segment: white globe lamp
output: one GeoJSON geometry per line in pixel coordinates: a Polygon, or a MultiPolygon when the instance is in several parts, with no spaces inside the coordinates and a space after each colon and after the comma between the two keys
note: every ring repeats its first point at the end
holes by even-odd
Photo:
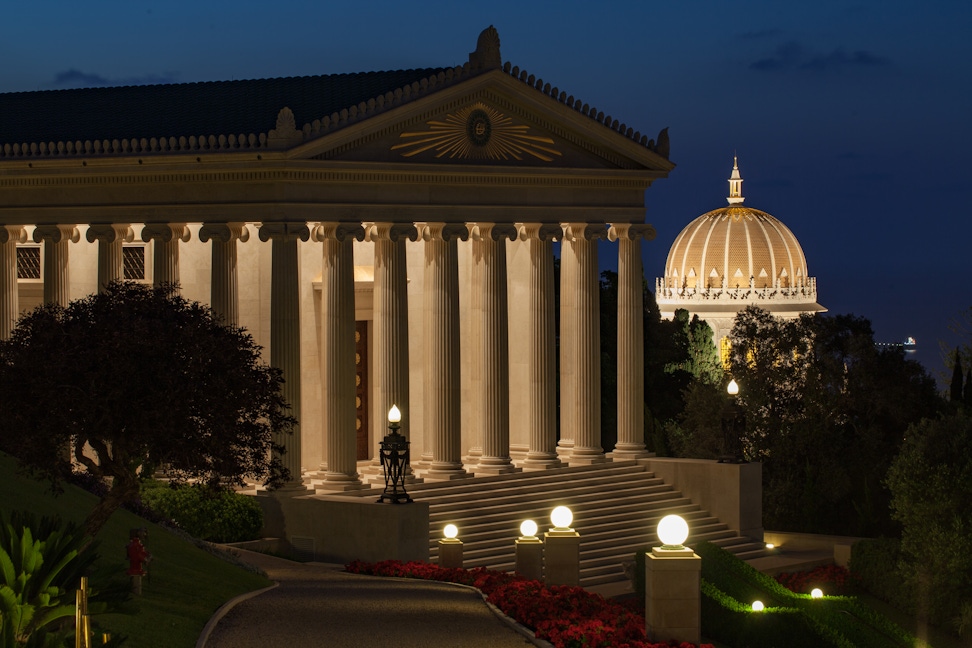
{"type": "Polygon", "coordinates": [[[570,509],[565,506],[557,506],[551,513],[551,522],[557,530],[568,530],[573,519],[573,515],[570,509]]]}
{"type": "Polygon", "coordinates": [[[680,550],[685,549],[683,545],[689,534],[689,528],[687,523],[684,519],[677,515],[667,515],[658,523],[657,530],[657,535],[663,544],[662,549],[673,550],[680,550]]]}
{"type": "Polygon", "coordinates": [[[457,537],[458,533],[458,529],[456,525],[451,523],[446,525],[443,529],[443,534],[445,538],[449,540],[453,540],[457,537]]]}
{"type": "Polygon", "coordinates": [[[811,598],[816,599],[823,598],[824,594],[820,588],[814,588],[811,592],[811,598]]]}
{"type": "Polygon", "coordinates": [[[755,612],[760,612],[764,610],[764,605],[761,601],[757,600],[752,603],[752,610],[755,612]]]}
{"type": "Polygon", "coordinates": [[[534,538],[538,530],[538,526],[535,521],[527,519],[523,521],[520,526],[520,533],[522,537],[527,538],[534,538]]]}

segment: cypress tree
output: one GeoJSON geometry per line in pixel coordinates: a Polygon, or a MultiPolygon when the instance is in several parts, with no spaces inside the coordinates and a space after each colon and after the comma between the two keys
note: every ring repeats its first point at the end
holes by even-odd
{"type": "Polygon", "coordinates": [[[953,374],[950,387],[950,401],[957,404],[963,401],[963,372],[960,353],[956,348],[955,357],[955,362],[953,366],[953,374]]]}

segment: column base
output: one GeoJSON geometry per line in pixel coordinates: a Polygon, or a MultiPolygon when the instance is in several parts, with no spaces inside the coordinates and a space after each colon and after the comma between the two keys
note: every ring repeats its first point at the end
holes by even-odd
{"type": "Polygon", "coordinates": [[[556,449],[556,455],[561,461],[566,463],[569,459],[573,451],[573,441],[567,442],[558,442],[558,445],[556,449]]]}
{"type": "Polygon", "coordinates": [[[575,449],[572,451],[568,461],[569,465],[573,466],[601,464],[609,461],[603,452],[591,449],[575,449]]]}
{"type": "Polygon", "coordinates": [[[522,469],[526,471],[541,470],[564,467],[565,464],[560,460],[555,453],[533,453],[527,455],[525,459],[519,464],[522,469]]]}
{"type": "Polygon", "coordinates": [[[439,465],[434,464],[421,475],[424,480],[429,481],[448,481],[469,478],[474,475],[468,472],[462,468],[461,463],[455,468],[453,464],[439,465]]]}
{"type": "Polygon", "coordinates": [[[613,452],[605,454],[611,461],[627,461],[654,457],[655,453],[648,451],[643,447],[638,449],[616,448],[613,452]]]}
{"type": "Polygon", "coordinates": [[[480,464],[472,467],[471,470],[476,475],[498,475],[522,472],[522,469],[515,466],[511,463],[506,464],[486,465],[480,464]]]}

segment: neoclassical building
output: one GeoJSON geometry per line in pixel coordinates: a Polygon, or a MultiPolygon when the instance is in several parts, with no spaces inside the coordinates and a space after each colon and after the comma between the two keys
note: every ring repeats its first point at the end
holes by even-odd
{"type": "Polygon", "coordinates": [[[8,336],[20,312],[44,301],[65,304],[117,279],[179,283],[185,297],[209,303],[217,315],[249,330],[286,379],[285,394],[299,420],[299,433],[286,440],[288,466],[304,485],[332,492],[358,488],[386,427],[386,411],[398,404],[418,475],[432,480],[606,461],[606,451],[623,458],[644,457],[640,241],[655,236],[645,219],[645,189],[672,170],[666,130],[652,140],[576,97],[500,59],[498,34],[489,27],[465,63],[449,67],[289,78],[0,94],[0,335],[8,336]],[[599,447],[598,239],[615,240],[619,267],[619,441],[616,449],[599,447]],[[553,260],[558,247],[561,261],[559,330],[555,330],[553,260]],[[560,402],[554,397],[559,370],[560,402]]]}
{"type": "Polygon", "coordinates": [[[675,239],[667,258],[663,277],[656,279],[656,299],[663,317],[671,319],[677,309],[683,309],[705,321],[712,327],[715,342],[725,358],[728,352],[728,339],[737,313],[750,305],[756,305],[777,317],[794,318],[802,314],[827,311],[817,301],[816,279],[808,274],[806,258],[798,240],[786,225],[768,213],[743,205],[742,182],[737,159],[735,159],[729,182],[728,206],[702,214],[687,225],[675,239]]]}

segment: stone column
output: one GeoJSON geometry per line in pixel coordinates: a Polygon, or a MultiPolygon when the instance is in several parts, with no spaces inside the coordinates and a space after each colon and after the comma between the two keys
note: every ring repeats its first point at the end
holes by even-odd
{"type": "Polygon", "coordinates": [[[560,414],[572,418],[575,426],[573,444],[569,460],[571,465],[585,465],[607,461],[600,443],[600,402],[601,398],[600,369],[601,363],[599,337],[600,332],[597,239],[606,237],[607,231],[603,224],[570,223],[566,229],[564,247],[569,245],[573,254],[564,255],[562,263],[573,266],[568,273],[574,282],[573,286],[562,284],[562,289],[572,292],[574,297],[572,323],[573,346],[565,349],[574,362],[573,384],[568,391],[573,397],[573,403],[568,403],[569,409],[560,414]]]}
{"type": "Polygon", "coordinates": [[[19,306],[18,272],[17,263],[17,243],[26,243],[26,232],[22,226],[14,225],[0,226],[0,339],[4,340],[9,339],[20,313],[19,306]]]}
{"type": "Polygon", "coordinates": [[[143,242],[155,241],[154,247],[153,286],[159,286],[166,283],[178,285],[180,280],[179,271],[179,241],[186,242],[190,241],[190,232],[184,223],[146,223],[141,234],[143,242]]]}
{"type": "Polygon", "coordinates": [[[618,282],[617,378],[618,429],[616,446],[613,453],[613,460],[627,460],[650,456],[644,444],[644,346],[643,277],[640,240],[643,237],[649,240],[654,239],[655,231],[649,224],[614,224],[608,236],[619,243],[618,282]]]}
{"type": "Polygon", "coordinates": [[[560,399],[559,403],[560,437],[557,446],[557,454],[564,461],[568,460],[574,444],[576,425],[573,410],[576,397],[575,357],[574,350],[578,344],[574,328],[574,316],[576,296],[576,260],[571,242],[572,238],[568,224],[563,224],[562,228],[559,283],[560,305],[559,355],[560,359],[560,399]]]}
{"type": "Polygon", "coordinates": [[[37,243],[44,242],[44,271],[43,280],[44,284],[43,295],[44,303],[54,303],[66,307],[70,299],[69,258],[68,241],[77,243],[81,237],[75,225],[58,224],[60,225],[39,225],[34,229],[33,240],[37,243]]]}
{"type": "Polygon", "coordinates": [[[211,288],[210,305],[214,314],[220,317],[225,325],[238,326],[239,316],[237,258],[237,241],[246,242],[249,238],[249,231],[245,223],[204,223],[199,232],[199,238],[204,243],[212,239],[211,288]]]}
{"type": "Polygon", "coordinates": [[[282,388],[282,395],[291,408],[290,414],[298,420],[292,435],[280,435],[274,440],[286,450],[281,458],[283,465],[289,469],[292,480],[285,487],[300,488],[303,480],[301,462],[301,381],[298,242],[309,240],[309,230],[305,222],[264,223],[259,230],[259,236],[262,241],[272,241],[270,324],[271,328],[270,353],[270,364],[282,371],[285,382],[282,388]]]}
{"type": "Polygon", "coordinates": [[[107,285],[114,281],[124,280],[124,268],[123,243],[134,241],[134,235],[131,227],[128,223],[115,224],[91,224],[86,233],[86,238],[89,243],[98,242],[98,292],[101,293],[107,285]]]}
{"type": "Polygon", "coordinates": [[[433,479],[453,479],[469,476],[463,469],[461,459],[461,432],[459,351],[459,308],[457,238],[468,238],[468,230],[464,224],[426,223],[423,233],[425,245],[424,294],[424,344],[426,357],[424,398],[425,438],[426,447],[432,447],[431,458],[425,478],[433,479]]]}
{"type": "Polygon", "coordinates": [[[370,227],[369,237],[374,243],[373,347],[375,371],[372,392],[374,396],[373,421],[381,422],[377,429],[383,430],[391,406],[397,405],[402,415],[400,433],[410,439],[408,308],[406,258],[406,240],[416,241],[418,233],[413,223],[377,223],[370,227]]]}
{"type": "Polygon", "coordinates": [[[506,239],[516,238],[516,228],[511,224],[478,223],[474,240],[474,261],[480,268],[478,275],[481,282],[473,287],[482,297],[480,350],[481,374],[481,403],[483,431],[483,449],[475,473],[500,474],[515,471],[509,452],[509,356],[508,331],[509,327],[506,246],[506,239]]]}
{"type": "Polygon", "coordinates": [[[353,241],[364,239],[364,231],[360,224],[325,222],[316,227],[314,239],[323,243],[323,256],[321,302],[321,360],[323,431],[327,462],[322,489],[343,491],[362,488],[357,471],[355,384],[355,313],[353,241]]]}
{"type": "Polygon", "coordinates": [[[554,281],[553,268],[552,240],[562,238],[562,227],[555,224],[528,224],[520,227],[521,240],[528,241],[531,265],[528,303],[530,328],[526,333],[529,343],[529,386],[528,415],[530,427],[529,451],[522,465],[524,469],[540,469],[558,467],[562,465],[557,456],[556,419],[556,358],[554,281]]]}

